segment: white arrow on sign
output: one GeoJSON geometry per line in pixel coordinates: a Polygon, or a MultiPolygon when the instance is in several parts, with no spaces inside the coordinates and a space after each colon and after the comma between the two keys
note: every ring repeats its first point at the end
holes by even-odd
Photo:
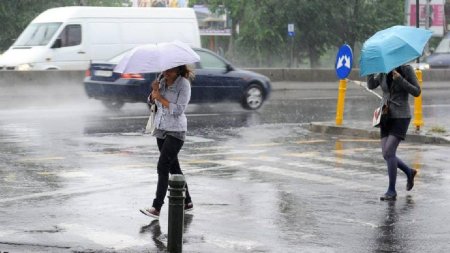
{"type": "Polygon", "coordinates": [[[344,66],[349,69],[351,68],[350,63],[350,57],[346,55],[342,55],[344,56],[339,57],[338,62],[336,68],[337,69],[338,69],[344,66]]]}

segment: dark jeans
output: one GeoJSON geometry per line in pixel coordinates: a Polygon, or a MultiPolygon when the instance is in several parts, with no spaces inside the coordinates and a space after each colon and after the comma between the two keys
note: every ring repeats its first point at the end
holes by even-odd
{"type": "MultiPolygon", "coordinates": [[[[169,174],[183,174],[181,170],[177,156],[183,145],[184,141],[181,140],[169,135],[164,139],[157,138],[157,142],[160,153],[160,155],[157,167],[158,176],[158,180],[156,193],[156,197],[153,202],[153,207],[159,211],[164,203],[164,201],[168,188],[169,174]]],[[[186,194],[185,203],[190,203],[191,199],[188,188],[186,183],[186,194]]]]}

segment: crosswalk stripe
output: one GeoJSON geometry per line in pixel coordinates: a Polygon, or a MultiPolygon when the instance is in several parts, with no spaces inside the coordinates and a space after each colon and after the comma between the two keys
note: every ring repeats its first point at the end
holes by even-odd
{"type": "Polygon", "coordinates": [[[61,160],[67,159],[64,157],[56,156],[54,157],[41,157],[27,158],[17,160],[20,162],[27,162],[44,161],[61,160]]]}
{"type": "Polygon", "coordinates": [[[302,141],[296,141],[291,143],[300,144],[308,144],[323,143],[328,141],[325,140],[306,140],[302,141]]]}
{"type": "Polygon", "coordinates": [[[305,180],[311,181],[319,183],[338,185],[344,188],[352,189],[365,190],[371,189],[365,184],[360,184],[356,182],[337,178],[333,177],[320,175],[316,174],[301,172],[300,171],[288,170],[275,167],[267,166],[250,166],[245,169],[250,170],[261,172],[269,173],[283,176],[292,177],[305,180]]]}

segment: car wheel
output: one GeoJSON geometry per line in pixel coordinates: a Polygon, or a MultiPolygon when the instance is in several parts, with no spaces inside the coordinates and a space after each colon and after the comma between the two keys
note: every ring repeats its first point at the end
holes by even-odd
{"type": "Polygon", "coordinates": [[[124,103],[125,102],[120,101],[110,100],[102,100],[103,105],[110,110],[115,110],[113,111],[119,110],[123,107],[124,103]]]}
{"type": "Polygon", "coordinates": [[[255,110],[259,108],[263,104],[264,98],[264,94],[263,90],[261,86],[257,84],[250,84],[248,88],[246,90],[243,97],[242,106],[246,109],[255,110]]]}

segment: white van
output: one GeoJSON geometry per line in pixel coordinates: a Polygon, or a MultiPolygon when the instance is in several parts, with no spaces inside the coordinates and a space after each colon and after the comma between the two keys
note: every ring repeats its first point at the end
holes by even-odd
{"type": "Polygon", "coordinates": [[[31,22],[14,43],[0,58],[0,70],[87,70],[90,61],[106,60],[128,49],[141,44],[171,41],[176,39],[189,44],[194,47],[201,47],[198,25],[194,10],[190,8],[155,8],[121,7],[62,7],[47,10],[39,15],[31,22]]]}

